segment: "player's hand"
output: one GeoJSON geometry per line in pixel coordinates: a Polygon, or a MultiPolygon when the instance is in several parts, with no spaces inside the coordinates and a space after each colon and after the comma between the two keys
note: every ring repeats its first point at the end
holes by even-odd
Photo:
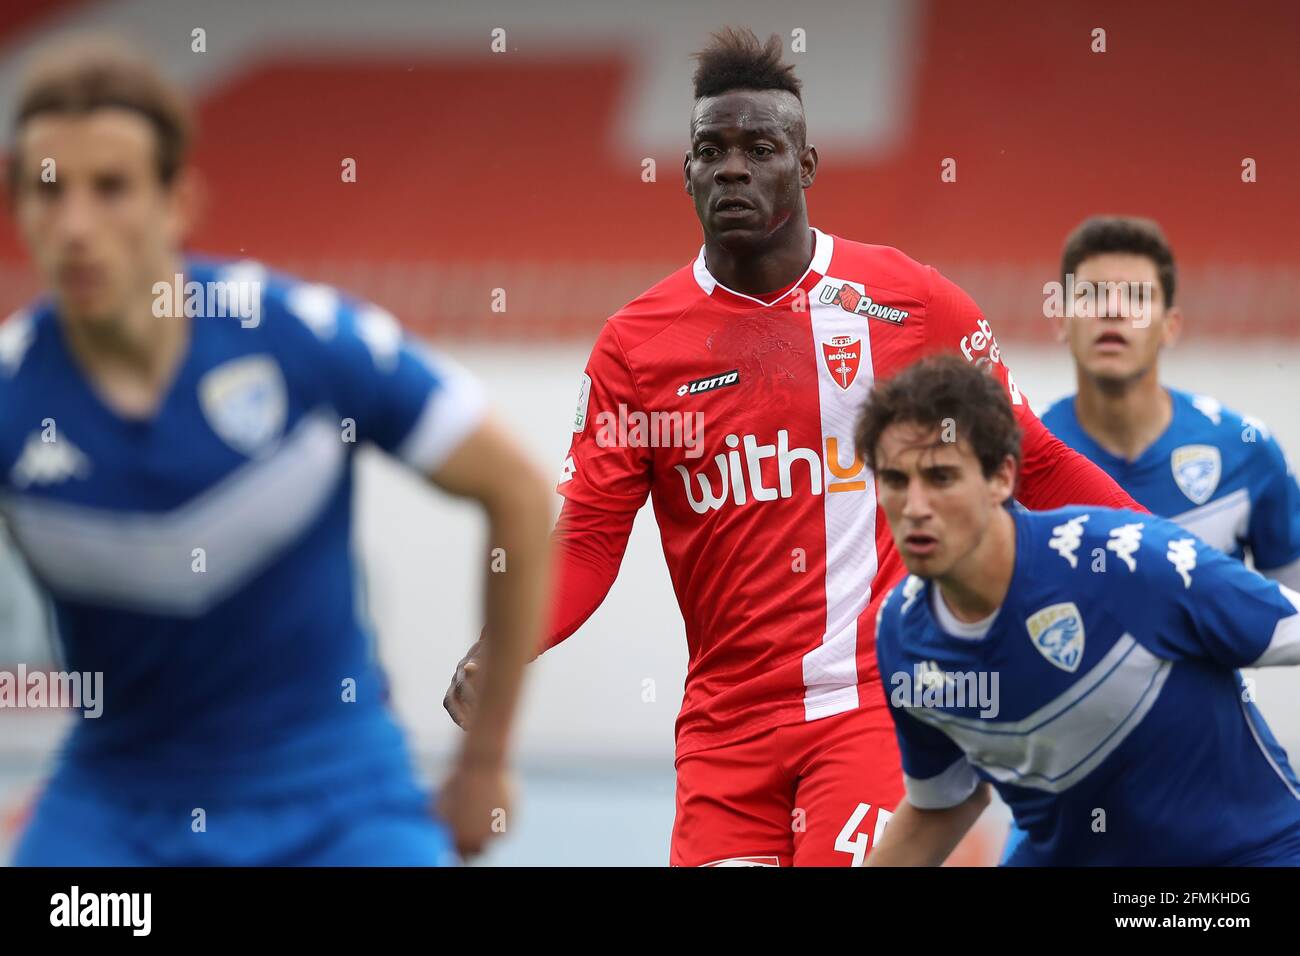
{"type": "Polygon", "coordinates": [[[443,702],[443,706],[457,725],[464,728],[468,719],[472,716],[481,687],[482,675],[482,639],[474,643],[458,664],[443,702]]]}
{"type": "Polygon", "coordinates": [[[437,808],[439,816],[451,830],[458,853],[465,858],[480,853],[490,839],[505,832],[512,803],[513,787],[504,766],[494,763],[487,764],[461,761],[443,784],[437,808]]]}

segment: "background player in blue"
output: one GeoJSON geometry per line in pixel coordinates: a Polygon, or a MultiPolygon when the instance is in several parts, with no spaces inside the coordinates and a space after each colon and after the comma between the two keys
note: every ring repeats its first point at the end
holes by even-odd
{"type": "Polygon", "coordinates": [[[1077,507],[1037,513],[1009,509],[1019,466],[1017,429],[1009,404],[992,379],[953,356],[920,363],[875,389],[859,423],[856,446],[876,475],[880,504],[910,575],[885,599],[875,635],[881,671],[898,735],[907,793],[869,859],[868,865],[939,865],[977,818],[995,787],[1028,835],[1011,862],[1028,865],[1300,865],[1300,783],[1242,684],[1238,667],[1300,664],[1300,595],[1251,571],[1166,519],[1134,512],[1077,507]]]}
{"type": "Polygon", "coordinates": [[[18,105],[11,184],[15,221],[52,296],[6,321],[0,334],[0,507],[22,552],[53,599],[68,669],[103,673],[102,717],[77,721],[15,855],[18,864],[92,865],[319,864],[432,865],[481,848],[509,801],[505,764],[507,739],[525,662],[537,645],[546,574],[549,489],[487,413],[481,390],[467,374],[405,338],[390,315],[327,288],[269,274],[254,264],[205,263],[181,256],[195,186],[185,163],[187,115],[173,92],[148,67],[116,53],[60,51],[34,72],[18,105]],[[364,441],[393,454],[447,491],[475,499],[487,512],[490,544],[508,550],[510,574],[487,574],[489,633],[496,637],[477,718],[441,794],[442,826],[412,770],[355,596],[351,547],[353,454],[364,441]]]}
{"type": "Polygon", "coordinates": [[[1223,407],[1215,398],[1187,393],[1160,384],[1159,353],[1180,334],[1184,316],[1175,304],[1176,267],[1168,242],[1155,222],[1129,217],[1093,217],[1080,224],[1068,238],[1063,251],[1062,277],[1073,274],[1077,288],[1104,283],[1151,289],[1151,298],[1141,297],[1140,307],[1121,314],[1122,297],[1079,297],[1074,317],[1061,319],[1060,335],[1068,342],[1076,366],[1077,394],[1056,401],[1041,417],[1052,433],[1107,471],[1136,500],[1153,513],[1169,518],[1231,556],[1249,557],[1258,571],[1300,590],[1300,488],[1278,443],[1261,422],[1223,407]]]}
{"type": "MultiPolygon", "coordinates": [[[[1051,432],[1111,475],[1132,497],[1153,513],[1169,518],[1227,554],[1251,561],[1257,571],[1300,590],[1300,488],[1281,447],[1261,421],[1229,411],[1215,398],[1172,389],[1160,383],[1160,352],[1179,338],[1185,316],[1175,303],[1177,272],[1171,247],[1157,223],[1136,217],[1091,217],[1072,230],[1062,252],[1061,277],[1073,275],[1078,296],[1071,317],[1060,319],[1059,334],[1069,345],[1076,368],[1077,393],[1054,402],[1041,417],[1051,432]],[[1100,288],[1109,288],[1110,295],[1089,294],[1100,288]],[[1136,287],[1150,294],[1124,295],[1136,287]]],[[[1014,828],[1003,853],[1008,859],[1023,835],[1014,828]]]]}

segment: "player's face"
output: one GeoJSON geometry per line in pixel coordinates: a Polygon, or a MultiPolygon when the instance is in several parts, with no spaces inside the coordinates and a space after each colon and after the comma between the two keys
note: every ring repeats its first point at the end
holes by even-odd
{"type": "Polygon", "coordinates": [[[1145,256],[1123,253],[1108,253],[1090,257],[1079,264],[1075,273],[1076,296],[1072,316],[1065,319],[1062,331],[1078,366],[1090,377],[1102,381],[1125,382],[1138,378],[1154,368],[1161,348],[1173,342],[1180,328],[1181,317],[1175,309],[1166,309],[1155,263],[1145,256]]]}
{"type": "Polygon", "coordinates": [[[89,323],[112,321],[147,296],[154,282],[172,277],[159,274],[173,259],[183,236],[184,218],[176,190],[161,183],[156,166],[156,133],[145,118],[127,109],[106,108],[79,115],[37,115],[23,125],[17,146],[21,161],[15,191],[15,211],[19,229],[41,275],[67,321],[89,323]]]}
{"type": "Polygon", "coordinates": [[[876,456],[878,501],[887,518],[896,547],[909,572],[925,578],[943,577],[978,547],[995,513],[1013,492],[1014,462],[1009,456],[991,478],[984,477],[978,459],[965,441],[944,441],[944,431],[902,421],[886,428],[879,439],[876,456]]]}
{"type": "Polygon", "coordinates": [[[816,150],[803,144],[803,110],[796,96],[784,91],[738,91],[697,100],[691,120],[692,143],[684,165],[687,191],[692,197],[705,235],[727,246],[757,246],[787,223],[802,204],[802,190],[811,186],[816,168],[816,150]]]}

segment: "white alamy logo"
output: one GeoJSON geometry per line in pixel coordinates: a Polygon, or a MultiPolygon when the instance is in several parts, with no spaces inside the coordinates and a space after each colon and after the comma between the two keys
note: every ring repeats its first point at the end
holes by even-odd
{"type": "Polygon", "coordinates": [[[996,671],[946,671],[936,661],[915,662],[911,673],[904,671],[895,672],[890,678],[891,689],[890,700],[895,708],[928,708],[953,710],[979,707],[979,718],[995,719],[1000,711],[999,694],[1000,674],[996,671]]]}
{"type": "Polygon", "coordinates": [[[94,893],[81,891],[79,885],[73,885],[68,892],[57,893],[50,897],[51,910],[49,920],[51,927],[116,927],[129,928],[134,936],[148,936],[151,931],[151,911],[152,895],[148,892],[94,893]]]}
{"type": "Polygon", "coordinates": [[[647,413],[638,409],[630,410],[625,403],[619,403],[617,413],[607,410],[597,413],[595,420],[597,426],[596,443],[600,448],[684,448],[686,458],[697,459],[703,454],[704,428],[704,413],[699,411],[690,412],[653,410],[647,413]]]}
{"type": "Polygon", "coordinates": [[[97,719],[103,715],[103,672],[91,672],[30,670],[21,662],[14,671],[0,669],[0,709],[80,709],[86,718],[97,719]]]}
{"type": "Polygon", "coordinates": [[[57,437],[50,427],[43,431],[37,431],[30,434],[21,454],[11,470],[11,481],[16,488],[23,489],[33,485],[45,485],[61,483],[71,478],[86,478],[90,471],[90,460],[65,437],[57,437]]]}
{"type": "Polygon", "coordinates": [[[239,318],[242,327],[255,328],[260,324],[261,314],[262,290],[260,281],[231,278],[201,282],[194,280],[186,281],[180,273],[174,275],[171,282],[161,281],[152,284],[153,297],[152,312],[156,318],[201,317],[223,318],[228,317],[239,318]]]}

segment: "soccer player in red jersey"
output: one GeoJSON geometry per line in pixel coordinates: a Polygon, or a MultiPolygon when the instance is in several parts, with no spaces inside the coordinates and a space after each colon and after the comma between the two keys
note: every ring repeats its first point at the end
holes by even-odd
{"type": "MultiPolygon", "coordinates": [[[[1024,434],[1020,502],[1035,510],[1082,503],[1137,507],[1107,475],[1051,436],[1034,415],[1004,364],[991,329],[975,303],[955,284],[891,247],[859,243],[810,228],[804,195],[818,171],[818,151],[806,142],[799,81],[782,61],[779,37],[762,44],[748,31],[725,30],[699,56],[684,182],[704,232],[699,257],[622,308],[605,323],[585,370],[571,445],[558,489],[566,499],[556,531],[559,571],[548,648],[572,634],[600,605],[616,576],[636,513],[651,495],[667,563],[686,626],[690,657],[684,702],[677,723],[677,810],[670,855],[673,865],[860,865],[903,794],[899,755],[875,660],[873,631],[878,602],[905,572],[877,503],[874,479],[852,444],[856,417],[873,384],[926,355],[953,350],[986,367],[1008,390],[1024,434]]],[[[476,644],[458,667],[444,704],[459,723],[471,716],[480,652],[476,644]]]]}

